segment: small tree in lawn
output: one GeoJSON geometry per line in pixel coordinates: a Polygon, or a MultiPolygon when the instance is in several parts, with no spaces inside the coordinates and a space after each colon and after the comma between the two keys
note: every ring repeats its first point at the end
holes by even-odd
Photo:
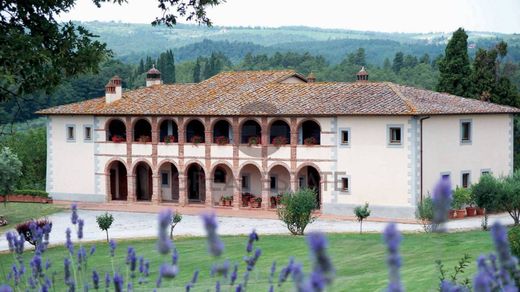
{"type": "Polygon", "coordinates": [[[100,229],[105,231],[106,233],[107,244],[109,241],[108,229],[110,228],[114,220],[113,215],[107,212],[104,214],[96,217],[96,219],[97,223],[100,229]]]}
{"type": "Polygon", "coordinates": [[[366,202],[364,206],[357,206],[354,210],[354,214],[356,215],[357,219],[360,223],[360,235],[362,232],[362,224],[363,220],[370,216],[369,204],[367,203],[366,202]]]}
{"type": "Polygon", "coordinates": [[[19,179],[22,174],[21,170],[22,164],[15,153],[12,152],[9,147],[5,147],[0,150],[0,193],[4,198],[4,207],[6,207],[8,194],[13,191],[15,186],[19,179]]]}
{"type": "Polygon", "coordinates": [[[170,227],[170,239],[173,239],[173,231],[176,225],[180,222],[181,222],[182,218],[182,214],[178,212],[174,212],[174,213],[171,220],[170,227]]]}
{"type": "Polygon", "coordinates": [[[282,195],[281,204],[277,211],[279,219],[284,222],[291,233],[295,235],[303,235],[307,225],[315,221],[316,217],[312,216],[312,211],[317,208],[316,197],[316,193],[313,189],[305,188],[293,193],[286,193],[282,195]]]}

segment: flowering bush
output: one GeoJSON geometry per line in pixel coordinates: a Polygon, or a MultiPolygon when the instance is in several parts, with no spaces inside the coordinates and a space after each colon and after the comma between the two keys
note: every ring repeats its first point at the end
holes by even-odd
{"type": "Polygon", "coordinates": [[[203,142],[203,138],[202,137],[198,135],[194,135],[192,138],[191,136],[190,143],[198,144],[203,142]]]}
{"type": "Polygon", "coordinates": [[[126,142],[126,138],[123,137],[119,135],[113,135],[111,139],[113,141],[111,142],[117,143],[126,142]]]}
{"type": "Polygon", "coordinates": [[[310,146],[315,145],[319,144],[318,143],[316,138],[314,137],[309,137],[304,139],[304,145],[310,146]]]}
{"type": "Polygon", "coordinates": [[[284,136],[277,136],[272,139],[272,144],[278,147],[279,146],[288,144],[288,139],[284,136]]]}
{"type": "Polygon", "coordinates": [[[306,188],[293,193],[284,193],[281,201],[282,205],[277,209],[277,213],[280,220],[284,222],[290,232],[295,235],[303,235],[306,226],[317,219],[311,214],[316,208],[316,194],[314,190],[306,188]]]}
{"type": "Polygon", "coordinates": [[[259,145],[261,142],[260,138],[256,136],[252,136],[248,138],[248,145],[250,146],[255,145],[259,145]]]}
{"type": "Polygon", "coordinates": [[[138,138],[138,142],[142,142],[144,143],[151,142],[151,137],[146,135],[143,135],[138,138]]]}
{"type": "Polygon", "coordinates": [[[168,135],[164,137],[164,142],[168,144],[169,143],[175,143],[176,141],[176,137],[172,135],[168,135]]]}
{"type": "Polygon", "coordinates": [[[229,144],[229,139],[227,137],[223,136],[218,136],[216,137],[215,138],[215,143],[219,145],[224,145],[229,144]]]}

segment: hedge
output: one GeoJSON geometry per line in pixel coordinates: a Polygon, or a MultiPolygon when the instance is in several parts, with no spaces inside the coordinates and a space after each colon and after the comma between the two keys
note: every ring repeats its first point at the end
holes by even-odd
{"type": "Polygon", "coordinates": [[[48,198],[49,196],[50,195],[46,192],[41,190],[23,189],[21,190],[15,190],[12,192],[13,194],[24,195],[28,195],[41,197],[48,198]]]}

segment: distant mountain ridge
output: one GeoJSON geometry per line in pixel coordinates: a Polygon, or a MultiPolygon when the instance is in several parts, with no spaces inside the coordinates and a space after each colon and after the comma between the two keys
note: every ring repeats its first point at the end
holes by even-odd
{"type": "MultiPolygon", "coordinates": [[[[232,61],[238,61],[249,52],[256,54],[272,54],[277,51],[283,52],[292,51],[323,55],[331,63],[339,63],[347,53],[352,52],[361,46],[367,50],[367,58],[371,63],[382,64],[385,58],[392,58],[396,51],[400,51],[418,56],[427,53],[433,58],[442,53],[451,33],[390,33],[348,30],[344,29],[328,29],[298,26],[273,28],[251,27],[208,27],[186,24],[179,24],[173,28],[161,27],[153,27],[148,24],[135,24],[115,22],[78,22],[95,34],[113,50],[116,57],[125,62],[135,63],[145,55],[156,55],[168,49],[173,49],[176,55],[176,59],[180,61],[193,59],[200,55],[206,56],[215,51],[220,51],[227,55],[232,61]]],[[[478,47],[489,47],[501,40],[507,41],[509,45],[509,58],[516,62],[520,62],[520,34],[489,33],[485,32],[468,32],[470,54],[474,54],[478,47]]]]}

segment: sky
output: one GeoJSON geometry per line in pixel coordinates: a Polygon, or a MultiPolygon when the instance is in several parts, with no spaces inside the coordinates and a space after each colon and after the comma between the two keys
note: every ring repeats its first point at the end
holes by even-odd
{"type": "MultiPolygon", "coordinates": [[[[461,27],[471,31],[514,33],[520,33],[520,0],[331,0],[228,0],[224,3],[207,11],[215,26],[259,26],[272,27],[300,25],[314,27],[390,32],[451,32],[461,27]]],[[[149,23],[161,13],[157,6],[157,0],[130,0],[122,6],[114,4],[104,4],[100,10],[89,0],[77,0],[77,4],[72,11],[59,17],[64,21],[72,20],[89,21],[93,20],[106,21],[119,21],[133,23],[149,23]]]]}

